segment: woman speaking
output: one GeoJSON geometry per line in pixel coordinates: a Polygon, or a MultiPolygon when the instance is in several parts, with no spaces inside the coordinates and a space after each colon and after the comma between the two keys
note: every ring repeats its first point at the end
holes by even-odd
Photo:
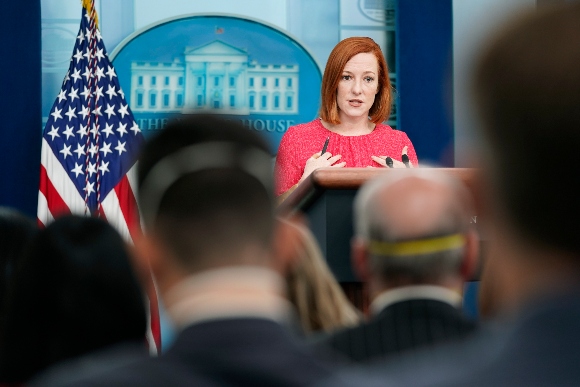
{"type": "Polygon", "coordinates": [[[398,131],[383,123],[389,116],[392,103],[392,92],[386,63],[380,48],[372,39],[365,37],[351,37],[343,40],[334,48],[329,57],[322,80],[320,118],[311,122],[290,127],[282,138],[276,159],[275,171],[276,181],[276,195],[288,193],[318,167],[405,167],[407,157],[409,166],[416,166],[418,162],[412,143],[404,132],[398,131]]]}

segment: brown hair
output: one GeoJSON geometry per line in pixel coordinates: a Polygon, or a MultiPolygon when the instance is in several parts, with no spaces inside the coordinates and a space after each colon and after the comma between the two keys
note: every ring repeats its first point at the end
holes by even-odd
{"type": "MultiPolygon", "coordinates": [[[[272,236],[273,214],[273,199],[269,191],[273,185],[271,181],[263,183],[242,169],[235,166],[235,162],[230,166],[214,166],[188,173],[176,162],[171,162],[171,173],[182,174],[160,197],[157,212],[152,219],[146,219],[148,228],[166,244],[176,259],[190,272],[196,271],[226,263],[237,263],[236,257],[230,252],[252,241],[266,247],[270,246],[272,236]],[[222,261],[218,263],[214,257],[219,255],[222,261]],[[205,259],[208,255],[213,258],[205,259]]],[[[151,211],[151,206],[145,205],[150,194],[145,183],[156,166],[190,146],[224,142],[231,146],[230,155],[239,164],[250,149],[268,154],[268,145],[260,135],[233,121],[227,121],[210,114],[199,114],[180,117],[171,121],[163,130],[145,144],[139,162],[139,198],[142,210],[151,211]]],[[[221,148],[222,157],[226,157],[229,148],[221,148]]],[[[265,173],[271,179],[271,173],[265,173]]]]}
{"type": "Polygon", "coordinates": [[[337,102],[337,89],[346,63],[354,56],[361,53],[373,53],[377,60],[379,73],[378,76],[379,83],[375,101],[369,112],[372,122],[376,123],[380,123],[386,120],[390,114],[392,102],[392,89],[388,74],[388,67],[380,47],[370,38],[366,37],[350,37],[339,42],[332,51],[328,59],[322,80],[320,118],[325,121],[334,124],[340,124],[337,102]]]}

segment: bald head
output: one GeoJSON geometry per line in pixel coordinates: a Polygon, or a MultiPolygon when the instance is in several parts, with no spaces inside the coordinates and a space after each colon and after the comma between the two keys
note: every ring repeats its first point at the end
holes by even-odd
{"type": "Polygon", "coordinates": [[[455,187],[435,179],[426,179],[416,176],[411,176],[378,188],[374,196],[371,200],[376,202],[375,214],[379,216],[377,220],[382,225],[382,229],[389,230],[391,239],[410,239],[420,237],[453,228],[453,220],[448,215],[452,212],[461,212],[456,199],[455,187]]]}
{"type": "Polygon", "coordinates": [[[450,176],[439,171],[431,169],[393,170],[363,186],[355,199],[355,239],[366,248],[373,275],[382,276],[384,281],[397,282],[402,277],[406,277],[404,282],[419,283],[431,283],[450,276],[460,276],[460,269],[467,250],[468,240],[472,238],[474,232],[470,220],[474,213],[471,195],[463,184],[450,176]],[[406,245],[404,254],[399,248],[402,244],[406,245]],[[370,246],[382,246],[376,248],[370,246]]]}
{"type": "Polygon", "coordinates": [[[376,238],[387,241],[418,239],[450,233],[463,232],[470,227],[469,221],[474,212],[472,201],[469,193],[462,183],[443,173],[427,169],[418,169],[411,171],[403,170],[390,173],[365,185],[358,194],[355,204],[355,217],[357,221],[356,235],[365,239],[376,238]]]}

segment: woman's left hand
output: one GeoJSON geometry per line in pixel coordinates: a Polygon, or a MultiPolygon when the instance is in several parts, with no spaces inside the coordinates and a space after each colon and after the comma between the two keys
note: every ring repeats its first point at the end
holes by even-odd
{"type": "MultiPolygon", "coordinates": [[[[373,160],[383,167],[388,167],[386,160],[388,156],[371,156],[372,160],[373,160]]],[[[407,168],[407,166],[402,162],[395,159],[391,158],[393,164],[392,167],[395,168],[407,168]]],[[[405,146],[402,151],[401,155],[406,155],[407,153],[408,148],[409,147],[405,146]]],[[[409,168],[413,168],[411,161],[409,161],[409,168]]]]}

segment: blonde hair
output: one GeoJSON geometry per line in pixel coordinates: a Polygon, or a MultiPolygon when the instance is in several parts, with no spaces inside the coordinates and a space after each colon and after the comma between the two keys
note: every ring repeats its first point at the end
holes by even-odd
{"type": "Polygon", "coordinates": [[[361,322],[362,313],[355,308],[350,302],[330,270],[314,237],[308,229],[288,221],[281,220],[290,225],[298,231],[299,240],[295,246],[296,261],[287,275],[287,286],[288,298],[294,305],[297,311],[302,328],[306,333],[316,331],[330,331],[345,327],[357,325],[361,322]]]}

